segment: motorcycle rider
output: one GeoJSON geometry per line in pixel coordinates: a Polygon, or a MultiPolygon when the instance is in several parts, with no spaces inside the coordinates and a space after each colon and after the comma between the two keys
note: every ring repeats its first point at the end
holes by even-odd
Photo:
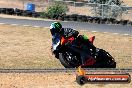
{"type": "MultiPolygon", "coordinates": [[[[52,37],[52,53],[55,53],[53,54],[57,53],[57,49],[56,51],[58,44],[59,46],[60,41],[60,37],[63,36],[66,38],[70,37],[74,37],[78,39],[76,40],[79,41],[86,43],[90,41],[92,43],[93,43],[95,36],[94,36],[89,39],[85,37],[87,36],[81,35],[80,36],[78,31],[71,28],[63,28],[60,22],[53,22],[53,24],[52,22],[50,26],[50,30],[52,37]]],[[[95,51],[96,48],[93,46],[92,47],[95,51]]],[[[84,60],[82,60],[82,63],[84,63],[84,60]]]]}

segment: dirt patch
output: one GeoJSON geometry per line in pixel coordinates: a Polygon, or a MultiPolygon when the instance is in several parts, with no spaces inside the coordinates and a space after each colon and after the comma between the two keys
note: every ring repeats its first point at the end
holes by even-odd
{"type": "Polygon", "coordinates": [[[127,83],[125,84],[123,83],[122,85],[121,83],[115,84],[110,83],[108,84],[103,83],[101,84],[90,84],[88,83],[82,86],[78,85],[75,80],[76,77],[74,73],[7,73],[3,74],[5,73],[0,73],[0,88],[119,88],[117,87],[122,88],[131,88],[132,84],[132,82],[128,84],[127,83]]]}
{"type": "Polygon", "coordinates": [[[126,5],[131,6],[132,6],[132,1],[130,0],[122,0],[126,5]]]}
{"type": "Polygon", "coordinates": [[[58,67],[62,66],[58,63],[58,61],[52,55],[50,51],[51,41],[51,37],[48,29],[28,27],[15,26],[1,25],[0,26],[0,68],[44,68],[57,66],[58,67]],[[48,59],[48,63],[47,61],[48,59]]]}
{"type": "MultiPolygon", "coordinates": [[[[23,69],[28,68],[33,68],[35,69],[40,68],[38,69],[45,68],[63,68],[63,67],[57,59],[52,55],[50,50],[51,46],[51,36],[49,30],[44,28],[36,28],[30,27],[16,26],[4,25],[0,25],[0,68],[12,68],[16,69],[23,68],[23,69]]],[[[80,34],[84,34],[90,36],[96,35],[96,38],[94,42],[94,43],[98,48],[102,48],[109,52],[115,59],[117,63],[117,68],[132,68],[132,51],[131,53],[132,47],[132,36],[116,35],[109,33],[93,33],[86,31],[80,31],[80,34]]]]}
{"type": "Polygon", "coordinates": [[[0,8],[18,8],[23,9],[24,7],[23,6],[23,2],[20,0],[0,0],[0,8]]]}

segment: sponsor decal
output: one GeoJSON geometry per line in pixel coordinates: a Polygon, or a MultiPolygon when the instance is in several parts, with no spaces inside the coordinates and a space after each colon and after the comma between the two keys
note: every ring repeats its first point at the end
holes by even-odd
{"type": "Polygon", "coordinates": [[[126,74],[85,74],[84,76],[87,80],[87,82],[125,82],[129,83],[131,79],[130,74],[128,73],[124,73],[126,74]]]}
{"type": "Polygon", "coordinates": [[[112,83],[130,83],[131,81],[131,77],[129,73],[124,73],[120,74],[122,73],[118,74],[86,74],[86,71],[80,67],[78,69],[79,74],[76,75],[76,79],[77,83],[81,85],[87,83],[85,82],[92,83],[98,83],[102,82],[105,83],[103,82],[112,83]]]}

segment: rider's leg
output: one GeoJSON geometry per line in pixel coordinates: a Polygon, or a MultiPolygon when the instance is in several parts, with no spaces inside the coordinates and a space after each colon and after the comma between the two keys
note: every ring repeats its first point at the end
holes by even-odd
{"type": "Polygon", "coordinates": [[[85,53],[81,53],[81,63],[83,66],[86,62],[86,61],[90,56],[84,52],[85,53]]]}
{"type": "Polygon", "coordinates": [[[87,57],[81,56],[81,65],[85,65],[84,64],[86,60],[84,59],[87,57]]]}
{"type": "Polygon", "coordinates": [[[96,48],[93,44],[93,42],[95,38],[95,36],[92,36],[89,40],[86,36],[82,35],[79,35],[77,40],[79,40],[77,41],[82,43],[80,44],[85,44],[82,46],[86,45],[88,49],[92,49],[94,53],[95,51],[96,53],[96,48]]]}

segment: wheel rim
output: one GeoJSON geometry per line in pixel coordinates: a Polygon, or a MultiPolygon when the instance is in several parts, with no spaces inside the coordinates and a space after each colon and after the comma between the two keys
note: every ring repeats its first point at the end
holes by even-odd
{"type": "Polygon", "coordinates": [[[79,62],[77,56],[75,56],[71,53],[70,52],[66,52],[66,53],[65,57],[67,62],[69,63],[67,64],[70,64],[74,66],[77,66],[79,62]]]}

